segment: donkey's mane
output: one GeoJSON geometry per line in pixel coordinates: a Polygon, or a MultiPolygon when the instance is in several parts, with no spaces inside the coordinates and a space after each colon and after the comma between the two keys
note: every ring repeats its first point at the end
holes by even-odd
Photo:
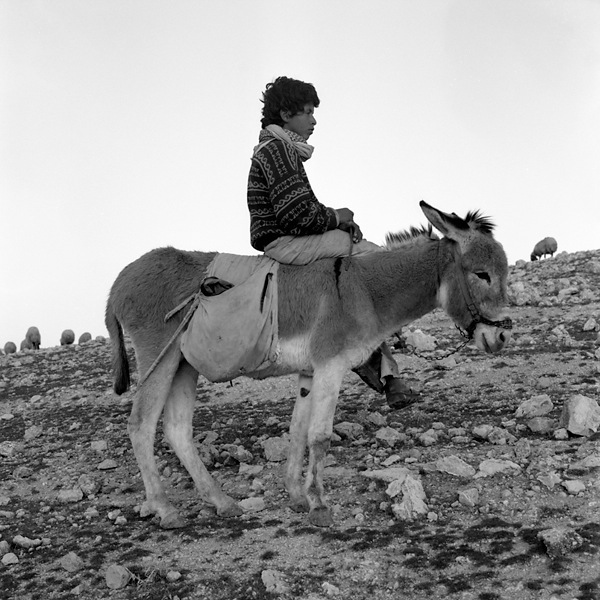
{"type": "Polygon", "coordinates": [[[488,234],[492,234],[495,227],[495,223],[488,217],[481,214],[482,213],[478,210],[474,211],[469,211],[464,219],[468,223],[473,223],[477,229],[483,233],[488,234]]]}
{"type": "Polygon", "coordinates": [[[433,232],[433,228],[431,224],[427,226],[415,227],[411,225],[410,229],[394,233],[387,232],[385,239],[385,247],[388,249],[392,249],[420,239],[438,240],[439,236],[433,232]]]}
{"type": "MultiPolygon", "coordinates": [[[[427,240],[440,240],[439,236],[434,232],[431,223],[426,226],[417,227],[411,226],[410,229],[398,232],[387,232],[385,239],[385,246],[388,250],[410,243],[424,239],[427,240]]],[[[478,230],[485,234],[492,234],[494,230],[495,225],[489,217],[482,215],[478,209],[474,211],[469,211],[463,220],[474,229],[478,230]]]]}

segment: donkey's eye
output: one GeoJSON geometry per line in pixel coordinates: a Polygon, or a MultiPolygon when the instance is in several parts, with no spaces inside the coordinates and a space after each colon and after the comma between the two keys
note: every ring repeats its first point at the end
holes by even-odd
{"type": "Polygon", "coordinates": [[[489,284],[491,283],[491,279],[488,273],[486,272],[475,272],[475,275],[480,279],[485,281],[489,284]]]}

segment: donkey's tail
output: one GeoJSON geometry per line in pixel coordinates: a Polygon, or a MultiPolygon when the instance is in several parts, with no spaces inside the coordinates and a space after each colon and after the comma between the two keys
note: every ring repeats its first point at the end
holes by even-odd
{"type": "Polygon", "coordinates": [[[112,308],[110,298],[106,306],[105,323],[111,339],[112,351],[113,388],[116,394],[120,395],[129,390],[131,382],[129,363],[124,340],[123,329],[112,308]]]}

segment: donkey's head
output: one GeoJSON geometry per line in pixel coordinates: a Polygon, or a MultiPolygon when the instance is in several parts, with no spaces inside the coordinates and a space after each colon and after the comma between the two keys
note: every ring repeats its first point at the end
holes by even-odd
{"type": "Polygon", "coordinates": [[[438,301],[440,305],[468,337],[474,338],[478,348],[487,352],[496,352],[502,349],[511,337],[512,322],[506,317],[507,295],[506,291],[508,267],[506,256],[501,244],[493,238],[494,224],[477,212],[469,213],[464,220],[455,214],[448,214],[438,210],[422,201],[420,205],[430,223],[445,236],[440,242],[440,252],[438,260],[440,284],[438,301]]]}

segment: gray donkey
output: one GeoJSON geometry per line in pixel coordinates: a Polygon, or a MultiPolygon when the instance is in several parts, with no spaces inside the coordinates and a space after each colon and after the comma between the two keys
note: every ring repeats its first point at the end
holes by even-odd
{"type": "MultiPolygon", "coordinates": [[[[277,359],[269,375],[299,374],[298,392],[290,427],[290,449],[284,479],[293,510],[308,511],[311,524],[328,527],[333,521],[325,499],[323,480],[324,461],[332,433],[335,409],[342,380],[347,371],[362,364],[384,340],[414,320],[439,307],[485,352],[499,352],[510,339],[511,320],[505,316],[507,260],[501,245],[493,237],[493,224],[477,212],[468,214],[465,219],[437,210],[423,201],[420,206],[430,223],[445,236],[440,239],[414,231],[394,248],[364,256],[321,260],[303,267],[280,265],[278,277],[278,311],[279,345],[277,359]],[[307,476],[302,480],[303,461],[308,446],[307,476]]],[[[205,468],[193,443],[192,421],[198,372],[183,358],[178,327],[185,319],[181,312],[165,322],[165,315],[198,291],[215,253],[190,252],[169,248],[154,249],[124,268],[112,286],[106,309],[106,325],[113,343],[114,389],[118,395],[129,389],[130,377],[123,331],[128,333],[134,348],[140,375],[145,375],[134,395],[128,430],[147,494],[140,516],[159,515],[162,528],[180,527],[186,523],[166,496],[153,455],[157,421],[162,412],[164,435],[191,476],[202,499],[215,506],[218,516],[238,516],[242,511],[234,499],[224,493],[205,468]]]]}

